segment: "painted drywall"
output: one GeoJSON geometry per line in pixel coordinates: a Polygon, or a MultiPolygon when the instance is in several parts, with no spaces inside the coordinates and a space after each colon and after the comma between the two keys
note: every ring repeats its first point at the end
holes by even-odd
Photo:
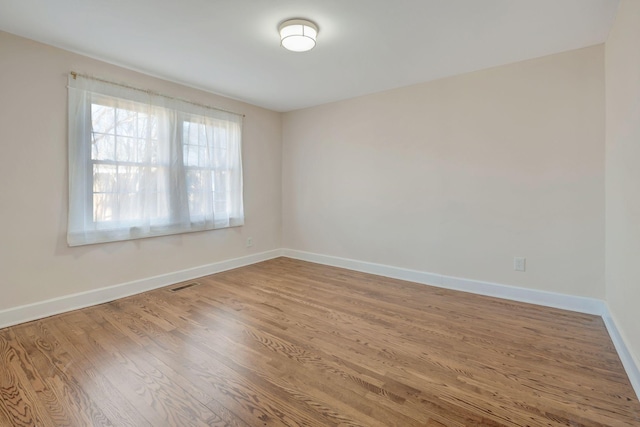
{"type": "Polygon", "coordinates": [[[636,366],[640,367],[640,168],[640,51],[637,44],[640,39],[640,2],[633,0],[622,0],[616,20],[606,43],[605,67],[606,77],[606,297],[612,315],[635,361],[636,366]]]}
{"type": "Polygon", "coordinates": [[[604,298],[604,46],[592,47],[284,114],[283,121],[283,245],[287,248],[446,275],[587,297],[604,298]],[[513,270],[513,256],[527,257],[526,273],[513,270]]]}
{"type": "Polygon", "coordinates": [[[0,224],[0,310],[71,294],[156,276],[281,247],[281,114],[158,79],[5,33],[0,32],[0,224]],[[72,70],[246,114],[243,131],[244,189],[246,226],[236,228],[71,248],[66,244],[67,198],[67,75],[72,70]],[[254,247],[246,248],[246,237],[253,237],[254,247]]]}

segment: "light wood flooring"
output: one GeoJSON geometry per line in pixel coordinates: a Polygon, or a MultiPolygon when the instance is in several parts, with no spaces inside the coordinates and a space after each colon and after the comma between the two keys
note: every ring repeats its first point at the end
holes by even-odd
{"type": "Polygon", "coordinates": [[[280,258],[196,280],[200,284],[173,291],[188,282],[109,303],[0,330],[0,426],[440,426],[640,426],[640,406],[601,319],[597,317],[446,290],[284,258],[280,258]]]}

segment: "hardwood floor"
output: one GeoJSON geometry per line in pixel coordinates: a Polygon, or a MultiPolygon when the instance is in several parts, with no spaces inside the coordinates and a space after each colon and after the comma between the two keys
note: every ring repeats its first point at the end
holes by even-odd
{"type": "Polygon", "coordinates": [[[197,279],[199,285],[184,287],[180,284],[102,305],[0,330],[0,426],[361,426],[640,426],[640,407],[601,319],[597,317],[446,290],[283,258],[197,279]]]}

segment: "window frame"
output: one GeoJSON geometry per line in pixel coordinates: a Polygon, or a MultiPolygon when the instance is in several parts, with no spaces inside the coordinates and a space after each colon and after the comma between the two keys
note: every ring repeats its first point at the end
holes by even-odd
{"type": "MultiPolygon", "coordinates": [[[[207,107],[129,87],[99,80],[69,78],[69,223],[67,235],[68,245],[73,246],[201,231],[240,226],[244,224],[242,169],[242,115],[207,107]],[[96,217],[95,194],[110,194],[117,198],[125,194],[116,190],[109,193],[96,192],[95,168],[99,165],[115,165],[114,180],[118,183],[120,166],[163,169],[166,216],[151,217],[141,213],[128,220],[119,219],[101,220],[96,217]],[[205,136],[209,131],[212,136],[211,141],[196,145],[208,152],[223,146],[229,151],[224,170],[230,176],[224,199],[225,211],[216,211],[216,191],[213,174],[222,170],[210,159],[208,164],[194,166],[186,163],[185,152],[192,143],[185,139],[184,127],[187,122],[204,126],[205,136]],[[158,150],[169,150],[174,155],[166,165],[158,153],[155,162],[143,161],[138,157],[140,140],[152,141],[149,128],[147,137],[138,133],[139,115],[146,115],[149,120],[157,111],[163,114],[152,119],[158,121],[158,127],[169,127],[176,133],[168,142],[163,140],[162,132],[158,131],[158,150]],[[113,133],[102,133],[113,138],[112,159],[93,158],[94,138],[93,105],[114,109],[113,133]],[[192,215],[190,209],[192,193],[187,184],[189,171],[199,170],[212,175],[209,179],[210,187],[194,184],[200,193],[201,212],[192,215]],[[118,134],[117,109],[127,110],[121,105],[130,106],[129,112],[136,112],[136,136],[118,134]],[[135,160],[118,160],[118,137],[135,139],[135,160]],[[228,140],[220,145],[213,136],[223,134],[223,129],[228,140]]],[[[134,204],[145,198],[145,193],[139,190],[131,193],[134,204]]],[[[140,174],[133,176],[140,180],[140,174]]]]}

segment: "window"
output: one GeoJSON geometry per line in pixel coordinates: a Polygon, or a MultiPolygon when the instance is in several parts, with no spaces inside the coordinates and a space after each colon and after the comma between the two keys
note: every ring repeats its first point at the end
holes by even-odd
{"type": "Polygon", "coordinates": [[[69,177],[70,181],[68,242],[71,246],[237,226],[244,223],[242,195],[241,136],[242,116],[92,79],[78,76],[69,80],[69,177]]]}

